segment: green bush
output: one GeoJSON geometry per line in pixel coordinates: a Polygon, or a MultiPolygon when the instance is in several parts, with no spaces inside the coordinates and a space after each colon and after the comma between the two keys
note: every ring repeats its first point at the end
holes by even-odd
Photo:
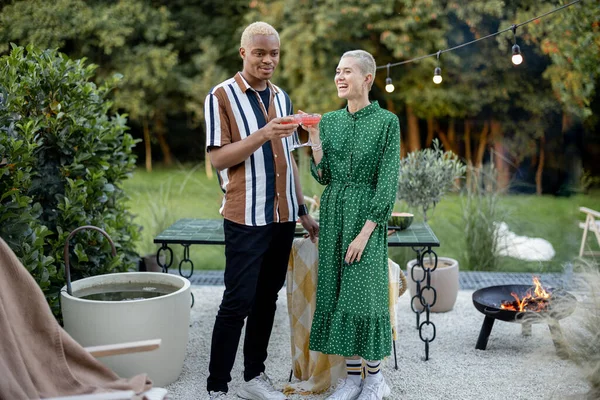
{"type": "Polygon", "coordinates": [[[126,198],[120,184],[133,172],[135,159],[131,151],[136,142],[127,131],[126,118],[121,115],[107,116],[111,103],[107,98],[117,82],[118,76],[98,87],[92,81],[95,65],[85,65],[85,60],[70,60],[64,55],[52,50],[41,51],[31,47],[24,48],[13,45],[10,54],[1,58],[0,73],[0,235],[14,251],[42,288],[54,312],[58,315],[58,292],[65,283],[62,251],[67,236],[74,229],[83,225],[95,225],[107,231],[117,246],[117,257],[110,256],[110,244],[98,233],[87,231],[79,232],[71,241],[71,267],[73,280],[88,276],[127,270],[135,266],[139,257],[134,251],[134,242],[138,236],[138,227],[131,223],[132,218],[125,206],[126,198]]]}

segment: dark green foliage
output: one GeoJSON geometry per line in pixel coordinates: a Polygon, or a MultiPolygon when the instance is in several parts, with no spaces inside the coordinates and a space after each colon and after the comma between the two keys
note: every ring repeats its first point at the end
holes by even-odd
{"type": "Polygon", "coordinates": [[[70,60],[64,55],[52,50],[40,51],[31,46],[26,49],[14,45],[11,53],[1,58],[0,77],[0,160],[5,159],[7,164],[0,168],[0,235],[15,252],[43,289],[54,312],[58,312],[57,293],[64,284],[64,265],[62,252],[66,237],[74,229],[83,225],[95,225],[107,231],[117,246],[117,257],[110,256],[110,244],[99,235],[88,231],[79,233],[71,243],[71,259],[72,279],[106,273],[126,270],[134,266],[138,257],[133,251],[139,228],[131,223],[131,216],[124,205],[126,198],[120,184],[132,172],[135,161],[132,151],[135,142],[127,131],[126,118],[120,114],[110,117],[106,115],[112,104],[107,98],[116,81],[116,77],[100,87],[90,81],[94,73],[95,65],[86,65],[84,60],[70,60]]]}

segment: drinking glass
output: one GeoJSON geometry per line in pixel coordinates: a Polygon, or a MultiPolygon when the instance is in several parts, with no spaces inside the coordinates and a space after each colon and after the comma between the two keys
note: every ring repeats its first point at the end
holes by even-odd
{"type": "MultiPolygon", "coordinates": [[[[311,126],[318,124],[321,118],[321,114],[295,114],[291,116],[295,119],[295,123],[301,124],[306,127],[311,126]]],[[[312,144],[310,139],[310,135],[307,142],[303,143],[301,141],[297,131],[294,131],[292,138],[293,140],[293,150],[302,147],[311,146],[312,144]]]]}

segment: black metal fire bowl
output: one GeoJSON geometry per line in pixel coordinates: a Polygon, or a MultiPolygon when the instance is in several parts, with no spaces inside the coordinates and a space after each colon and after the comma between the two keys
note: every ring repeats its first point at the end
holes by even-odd
{"type": "Polygon", "coordinates": [[[572,314],[577,306],[577,299],[571,294],[561,289],[543,288],[551,294],[547,307],[541,311],[517,311],[501,309],[502,302],[515,300],[511,293],[517,294],[519,298],[523,298],[529,290],[533,290],[531,285],[501,285],[483,288],[474,292],[472,296],[473,304],[485,317],[475,349],[485,350],[494,323],[496,319],[503,321],[521,323],[523,336],[531,336],[531,325],[535,323],[547,323],[558,354],[561,358],[567,357],[567,350],[564,346],[562,339],[562,331],[558,321],[572,314]]]}
{"type": "Polygon", "coordinates": [[[478,310],[485,315],[500,320],[508,322],[525,322],[536,323],[543,322],[549,318],[557,320],[563,319],[573,313],[577,304],[576,298],[571,294],[561,289],[547,288],[543,288],[552,295],[548,305],[544,311],[527,311],[521,312],[510,310],[500,309],[502,302],[511,301],[514,299],[511,293],[515,293],[521,298],[525,296],[528,290],[533,288],[529,285],[501,285],[483,288],[474,292],[472,296],[473,303],[478,310]]]}

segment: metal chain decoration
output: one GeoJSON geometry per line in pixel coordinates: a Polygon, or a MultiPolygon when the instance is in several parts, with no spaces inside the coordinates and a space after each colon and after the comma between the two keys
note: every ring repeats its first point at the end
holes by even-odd
{"type": "Polygon", "coordinates": [[[419,337],[425,344],[425,360],[429,360],[429,344],[436,338],[436,327],[430,320],[431,307],[437,302],[437,291],[431,284],[431,273],[437,268],[438,260],[437,254],[429,247],[426,248],[412,248],[417,254],[417,262],[410,272],[411,278],[416,284],[416,293],[411,299],[411,309],[416,315],[416,327],[419,331],[419,337]],[[419,279],[415,278],[415,267],[420,267],[423,271],[423,276],[419,279]],[[431,292],[432,301],[428,302],[423,293],[431,292]],[[415,300],[418,300],[423,308],[422,310],[415,309],[415,300]],[[427,255],[429,259],[429,267],[425,267],[424,259],[427,255]],[[421,323],[421,314],[425,312],[425,320],[421,323]],[[432,332],[428,335],[423,334],[428,329],[432,332]]]}
{"type": "Polygon", "coordinates": [[[188,279],[193,275],[194,269],[194,265],[189,256],[189,249],[190,245],[189,244],[185,244],[183,245],[184,249],[183,258],[180,262],[179,265],[179,274],[183,277],[187,279],[188,279]],[[188,275],[184,275],[182,272],[182,265],[187,262],[190,266],[190,271],[188,275]]]}
{"type": "Polygon", "coordinates": [[[169,269],[173,262],[173,252],[171,248],[165,243],[163,243],[161,247],[158,251],[156,257],[157,264],[162,268],[162,272],[164,273],[168,273],[168,269],[169,269]],[[169,258],[165,257],[165,262],[161,264],[161,254],[163,251],[169,253],[169,258]]]}
{"type": "MultiPolygon", "coordinates": [[[[172,250],[167,243],[163,243],[157,252],[156,259],[158,264],[162,269],[162,273],[169,273],[168,271],[172,264],[174,259],[172,250]],[[168,253],[169,257],[165,257],[165,262],[161,264],[161,255],[163,252],[168,253]]],[[[189,245],[184,245],[184,253],[182,261],[179,264],[179,275],[187,279],[188,279],[192,276],[194,268],[193,262],[189,259],[189,245]],[[184,262],[190,263],[191,269],[189,275],[182,274],[182,266],[184,262]]],[[[194,307],[195,301],[194,294],[190,292],[192,298],[191,307],[194,307]]]]}
{"type": "MultiPolygon", "coordinates": [[[[179,275],[185,278],[188,279],[193,275],[194,269],[194,265],[189,256],[189,249],[190,245],[189,244],[185,244],[184,246],[183,244],[184,250],[183,259],[180,261],[179,266],[179,275]],[[190,267],[190,271],[188,275],[184,275],[182,272],[182,265],[185,263],[189,263],[190,267]]],[[[193,292],[190,292],[192,298],[192,302],[191,307],[193,307],[195,303],[195,300],[193,292]]]]}

